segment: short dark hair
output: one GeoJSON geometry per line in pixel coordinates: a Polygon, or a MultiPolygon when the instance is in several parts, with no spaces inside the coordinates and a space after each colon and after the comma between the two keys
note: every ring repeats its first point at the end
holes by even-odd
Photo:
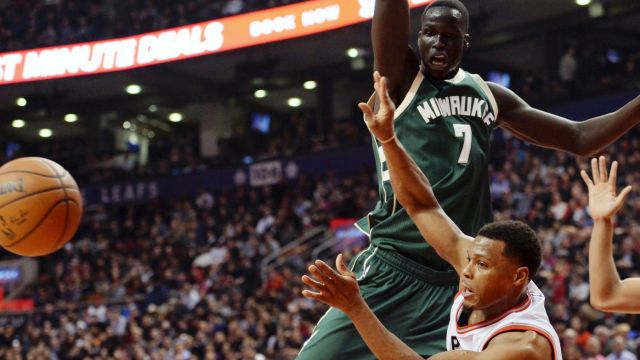
{"type": "Polygon", "coordinates": [[[508,257],[517,259],[523,265],[529,269],[529,275],[531,280],[536,274],[541,264],[541,243],[533,230],[525,223],[518,221],[497,221],[484,226],[479,230],[478,235],[494,240],[503,241],[505,245],[503,254],[508,257]]]}
{"type": "Polygon", "coordinates": [[[436,0],[431,3],[427,5],[423,12],[422,17],[423,18],[429,10],[439,6],[445,7],[449,7],[449,8],[458,10],[462,15],[463,25],[463,29],[467,34],[469,27],[469,14],[468,10],[464,4],[459,0],[436,0]]]}

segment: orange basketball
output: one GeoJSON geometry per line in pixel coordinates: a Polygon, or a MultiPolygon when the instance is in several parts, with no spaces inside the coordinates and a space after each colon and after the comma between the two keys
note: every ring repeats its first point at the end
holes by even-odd
{"type": "Polygon", "coordinates": [[[0,167],[0,245],[9,251],[22,256],[39,256],[49,254],[57,250],[69,241],[78,228],[82,214],[82,196],[74,179],[62,166],[48,159],[36,157],[26,157],[13,160],[0,167]]]}

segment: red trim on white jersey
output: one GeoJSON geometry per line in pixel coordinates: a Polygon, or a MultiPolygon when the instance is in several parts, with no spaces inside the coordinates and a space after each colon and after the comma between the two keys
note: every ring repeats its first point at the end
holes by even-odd
{"type": "Polygon", "coordinates": [[[547,339],[552,347],[554,360],[562,360],[560,341],[547,315],[544,305],[545,297],[532,281],[527,285],[525,301],[507,310],[500,314],[482,322],[459,327],[458,323],[463,308],[464,298],[461,292],[456,296],[450,314],[450,319],[447,331],[447,350],[463,350],[481,352],[496,335],[512,331],[534,331],[547,339]]]}

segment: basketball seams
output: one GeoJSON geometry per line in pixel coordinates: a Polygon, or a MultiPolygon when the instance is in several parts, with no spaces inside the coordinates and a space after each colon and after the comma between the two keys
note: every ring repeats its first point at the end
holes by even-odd
{"type": "MultiPolygon", "coordinates": [[[[64,226],[58,238],[54,243],[53,249],[57,249],[60,243],[64,238],[68,226],[69,218],[69,205],[68,201],[65,201],[65,217],[64,226]]],[[[66,171],[65,169],[62,175],[57,176],[58,181],[64,193],[64,200],[69,200],[69,197],[65,188],[66,184],[62,182],[62,177],[66,171]]],[[[50,168],[54,174],[58,175],[56,170],[49,162],[42,158],[37,159],[46,166],[50,168]]]]}
{"type": "Polygon", "coordinates": [[[69,174],[68,173],[65,169],[65,171],[62,175],[58,175],[55,171],[53,172],[57,175],[54,176],[42,174],[34,171],[24,170],[9,170],[11,171],[2,172],[1,171],[0,176],[7,174],[23,173],[32,175],[36,175],[42,177],[52,179],[56,179],[54,178],[60,179],[67,176],[69,174]]]}
{"type": "MultiPolygon", "coordinates": [[[[33,232],[37,230],[40,226],[48,217],[55,208],[61,203],[65,202],[67,207],[68,212],[68,202],[72,202],[79,206],[76,200],[70,199],[61,199],[53,204],[35,225],[25,234],[20,238],[12,243],[3,246],[4,248],[8,248],[13,247],[17,245],[30,236],[33,232]]],[[[65,223],[65,231],[66,229],[66,221],[65,223]]]]}
{"type": "MultiPolygon", "coordinates": [[[[20,197],[14,199],[6,203],[2,204],[0,204],[0,209],[1,209],[17,201],[19,201],[30,197],[36,195],[56,190],[63,190],[64,192],[64,189],[75,190],[75,188],[61,187],[57,186],[59,187],[44,189],[36,192],[32,192],[20,197]]],[[[65,198],[68,199],[70,198],[66,195],[66,190],[65,193],[65,198]]]]}

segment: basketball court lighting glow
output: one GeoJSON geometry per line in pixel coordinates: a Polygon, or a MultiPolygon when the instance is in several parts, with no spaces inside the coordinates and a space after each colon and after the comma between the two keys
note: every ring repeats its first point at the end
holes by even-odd
{"type": "Polygon", "coordinates": [[[26,122],[24,120],[20,119],[16,119],[12,121],[11,126],[14,128],[23,128],[26,124],[26,122]]]}
{"type": "Polygon", "coordinates": [[[591,0],[575,0],[576,4],[580,6],[586,6],[590,4],[591,2],[591,0]]]}
{"type": "Polygon", "coordinates": [[[43,128],[39,130],[38,134],[40,137],[47,138],[51,137],[53,134],[52,130],[47,128],[43,128]]]}
{"type": "Polygon", "coordinates": [[[139,94],[142,90],[141,86],[140,86],[136,84],[131,84],[126,87],[126,92],[129,94],[134,95],[139,94]]]}
{"type": "Polygon", "coordinates": [[[310,80],[305,82],[304,81],[303,87],[308,90],[316,89],[317,85],[316,81],[310,80]]]}
{"type": "Polygon", "coordinates": [[[153,104],[148,107],[148,111],[152,112],[156,112],[158,108],[157,105],[153,104]]]}
{"type": "Polygon", "coordinates": [[[298,107],[302,104],[302,100],[301,99],[296,97],[293,97],[288,99],[287,104],[291,107],[298,107]]]}
{"type": "Polygon", "coordinates": [[[128,121],[124,121],[122,125],[123,128],[125,129],[129,129],[131,127],[131,123],[128,121]]]}
{"type": "Polygon", "coordinates": [[[259,89],[254,92],[254,96],[257,98],[263,98],[267,96],[267,91],[263,89],[259,89]]]}
{"type": "Polygon", "coordinates": [[[20,97],[16,99],[16,105],[20,107],[23,107],[27,105],[27,99],[23,97],[20,97]]]}
{"type": "Polygon", "coordinates": [[[170,113],[168,117],[169,121],[174,122],[179,122],[183,120],[183,115],[180,113],[174,112],[176,113],[170,113]]]}
{"type": "Polygon", "coordinates": [[[73,113],[69,113],[64,116],[64,121],[68,123],[72,123],[77,121],[78,120],[78,116],[77,115],[73,113]]]}
{"type": "Polygon", "coordinates": [[[347,56],[351,58],[355,58],[358,57],[359,53],[358,49],[356,48],[351,48],[347,50],[347,56]]]}

